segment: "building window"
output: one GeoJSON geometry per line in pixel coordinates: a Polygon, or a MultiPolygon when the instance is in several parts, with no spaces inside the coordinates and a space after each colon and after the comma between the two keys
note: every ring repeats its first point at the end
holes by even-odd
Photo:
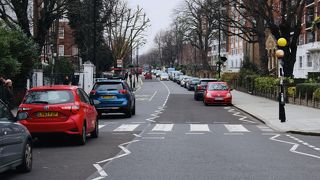
{"type": "Polygon", "coordinates": [[[59,49],[58,51],[59,53],[58,52],[59,56],[64,56],[64,45],[59,45],[59,49]]]}
{"type": "Polygon", "coordinates": [[[310,31],[307,31],[307,43],[310,43],[315,41],[315,39],[314,32],[310,31]]]}
{"type": "Polygon", "coordinates": [[[308,53],[307,58],[307,67],[312,67],[312,60],[310,55],[308,53]]]}
{"type": "Polygon", "coordinates": [[[302,68],[303,63],[302,59],[303,61],[302,56],[299,56],[299,68],[302,68]]]}
{"type": "Polygon", "coordinates": [[[64,39],[64,27],[59,27],[59,31],[58,34],[60,39],[64,39]]]}

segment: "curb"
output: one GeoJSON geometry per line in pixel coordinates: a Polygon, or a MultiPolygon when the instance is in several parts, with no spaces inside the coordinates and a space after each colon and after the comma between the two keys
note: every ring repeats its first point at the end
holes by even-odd
{"type": "Polygon", "coordinates": [[[320,131],[319,133],[315,132],[310,132],[296,131],[292,130],[288,131],[285,131],[277,130],[277,128],[275,128],[266,123],[265,121],[250,113],[234,105],[232,106],[248,114],[256,119],[262,123],[266,125],[267,125],[273,129],[274,129],[283,133],[298,134],[302,135],[315,136],[320,136],[320,131]]]}

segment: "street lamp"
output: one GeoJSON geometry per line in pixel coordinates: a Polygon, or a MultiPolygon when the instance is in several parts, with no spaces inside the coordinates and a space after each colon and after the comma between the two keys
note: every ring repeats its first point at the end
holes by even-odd
{"type": "MultiPolygon", "coordinates": [[[[279,119],[281,122],[285,122],[286,120],[285,109],[284,90],[284,86],[283,82],[284,76],[283,68],[284,62],[283,63],[284,52],[282,49],[278,49],[276,52],[276,57],[278,58],[279,66],[279,73],[278,77],[280,78],[280,85],[279,102],[279,119]]],[[[287,44],[287,43],[286,39],[282,38],[279,38],[277,42],[278,47],[281,48],[285,47],[287,44]]]]}

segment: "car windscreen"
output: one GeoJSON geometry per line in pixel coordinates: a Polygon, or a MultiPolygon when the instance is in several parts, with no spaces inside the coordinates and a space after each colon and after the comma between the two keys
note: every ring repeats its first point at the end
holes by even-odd
{"type": "Polygon", "coordinates": [[[209,84],[208,90],[211,90],[209,91],[214,90],[228,90],[228,86],[225,84],[215,83],[213,84],[209,84]]]}
{"type": "Polygon", "coordinates": [[[121,82],[110,82],[108,83],[95,84],[97,85],[93,88],[97,91],[116,91],[124,89],[124,88],[121,82]]]}
{"type": "Polygon", "coordinates": [[[199,79],[192,79],[193,84],[194,83],[198,83],[199,81],[199,79]]]}
{"type": "Polygon", "coordinates": [[[33,91],[29,92],[25,99],[24,103],[27,104],[54,104],[73,103],[74,101],[74,97],[71,91],[69,90],[45,90],[41,91],[33,91]]]}

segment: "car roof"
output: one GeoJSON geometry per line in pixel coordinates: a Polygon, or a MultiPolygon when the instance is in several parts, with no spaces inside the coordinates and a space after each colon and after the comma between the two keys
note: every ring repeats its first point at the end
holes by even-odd
{"type": "Polygon", "coordinates": [[[97,81],[96,84],[111,83],[120,83],[125,82],[123,80],[119,79],[104,79],[106,80],[97,81]]]}
{"type": "Polygon", "coordinates": [[[62,85],[54,85],[50,86],[40,86],[31,88],[30,91],[34,91],[49,90],[73,90],[78,89],[78,86],[62,85]]]}

